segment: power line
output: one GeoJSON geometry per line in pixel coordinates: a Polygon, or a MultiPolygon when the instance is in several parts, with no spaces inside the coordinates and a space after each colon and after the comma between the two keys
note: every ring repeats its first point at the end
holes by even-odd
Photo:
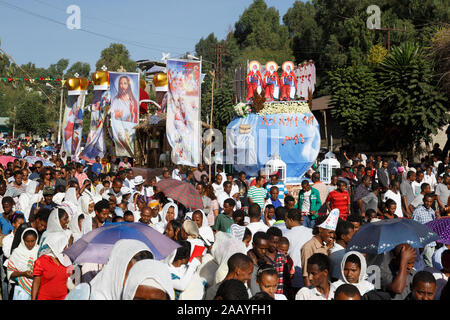
{"type": "MultiPolygon", "coordinates": [[[[106,39],[121,43],[125,43],[146,49],[160,52],[166,49],[164,49],[154,47],[150,47],[143,45],[138,42],[134,41],[123,40],[116,38],[103,34],[85,29],[82,28],[77,30],[93,35],[100,37],[106,38],[106,39]]],[[[0,5],[2,4],[8,7],[28,14],[66,27],[66,24],[52,18],[48,17],[29,11],[25,9],[6,2],[0,0],[0,5]]],[[[183,55],[185,53],[174,52],[177,54],[183,55]]]]}

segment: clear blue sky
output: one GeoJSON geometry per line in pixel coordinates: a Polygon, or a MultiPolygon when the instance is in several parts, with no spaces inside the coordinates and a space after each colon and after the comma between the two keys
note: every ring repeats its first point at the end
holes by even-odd
{"type": "MultiPolygon", "coordinates": [[[[153,59],[160,60],[163,52],[170,52],[173,58],[187,51],[194,52],[195,45],[201,37],[207,37],[212,31],[220,40],[224,37],[245,9],[254,1],[252,0],[126,0],[0,0],[0,35],[1,47],[5,50],[20,64],[32,62],[38,67],[46,67],[62,58],[70,59],[70,64],[80,61],[90,63],[92,72],[99,57],[101,50],[109,46],[111,42],[118,42],[78,30],[69,30],[65,25],[69,15],[65,10],[70,4],[78,5],[81,10],[81,28],[91,32],[122,40],[134,60],[153,59]],[[27,13],[22,10],[47,18],[54,22],[27,13]],[[21,7],[23,10],[13,8],[12,6],[21,7]],[[139,44],[133,46],[131,42],[139,44]]],[[[282,17],[295,1],[291,0],[265,0],[269,7],[274,6],[282,17]]]]}

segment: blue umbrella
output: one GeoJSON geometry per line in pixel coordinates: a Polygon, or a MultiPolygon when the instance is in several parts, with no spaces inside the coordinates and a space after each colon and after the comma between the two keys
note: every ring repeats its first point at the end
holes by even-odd
{"type": "Polygon", "coordinates": [[[87,263],[91,263],[106,264],[111,250],[116,242],[122,239],[133,239],[141,241],[147,245],[153,254],[155,260],[161,260],[165,258],[176,249],[181,246],[180,245],[151,227],[141,223],[131,223],[123,222],[119,223],[114,223],[105,225],[86,234],[63,252],[70,257],[74,264],[87,263]]]}
{"type": "Polygon", "coordinates": [[[56,152],[58,150],[54,147],[50,146],[47,146],[43,148],[43,150],[52,152],[56,152]]]}
{"type": "Polygon", "coordinates": [[[423,248],[427,244],[439,239],[439,236],[431,230],[425,225],[409,219],[391,219],[372,223],[369,223],[361,227],[354,235],[346,247],[346,251],[355,251],[373,254],[379,254],[391,251],[397,246],[401,244],[408,244],[414,248],[423,248]]]}

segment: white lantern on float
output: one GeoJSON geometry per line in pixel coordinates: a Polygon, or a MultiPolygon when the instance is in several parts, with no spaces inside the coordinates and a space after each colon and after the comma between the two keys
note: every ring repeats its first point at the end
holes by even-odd
{"type": "Polygon", "coordinates": [[[279,172],[279,181],[286,183],[286,164],[285,162],[281,160],[281,156],[280,155],[276,153],[276,154],[272,155],[269,161],[266,163],[265,168],[265,172],[269,175],[274,172],[279,172]]]}
{"type": "Polygon", "coordinates": [[[340,168],[340,164],[338,160],[336,158],[335,154],[331,152],[328,152],[325,156],[325,158],[321,163],[319,167],[320,177],[321,177],[321,181],[327,183],[331,183],[331,178],[335,173],[336,169],[340,168]]]}

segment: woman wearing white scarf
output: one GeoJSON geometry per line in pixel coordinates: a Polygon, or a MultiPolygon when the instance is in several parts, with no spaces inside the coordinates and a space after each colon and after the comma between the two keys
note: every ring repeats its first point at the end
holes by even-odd
{"type": "Polygon", "coordinates": [[[42,191],[36,192],[39,184],[37,181],[30,180],[30,181],[26,188],[26,192],[22,193],[19,197],[18,203],[17,210],[23,212],[24,215],[26,219],[26,221],[28,221],[32,205],[35,203],[39,202],[42,198],[42,191]]]}
{"type": "Polygon", "coordinates": [[[146,259],[138,262],[131,268],[123,290],[122,300],[138,300],[167,299],[174,300],[174,292],[171,280],[171,276],[167,265],[159,261],[146,259]]]}
{"type": "Polygon", "coordinates": [[[190,212],[186,214],[186,218],[187,217],[197,223],[197,225],[199,229],[199,234],[200,236],[204,241],[207,246],[211,246],[214,241],[215,241],[214,234],[212,229],[209,225],[207,217],[203,210],[198,209],[193,212],[190,212]]]}
{"type": "Polygon", "coordinates": [[[81,210],[80,205],[78,198],[77,190],[74,187],[67,189],[64,200],[61,204],[61,205],[65,205],[69,207],[71,211],[72,212],[68,212],[68,213],[71,219],[72,218],[81,214],[81,210]]]}
{"type": "Polygon", "coordinates": [[[31,292],[33,280],[32,276],[33,276],[32,270],[37,257],[39,248],[37,244],[38,232],[32,228],[26,228],[22,234],[21,242],[17,248],[13,252],[7,263],[7,279],[16,278],[17,284],[15,287],[13,300],[31,300],[31,292]]]}
{"type": "Polygon", "coordinates": [[[85,214],[81,214],[76,217],[72,218],[70,222],[69,223],[69,228],[72,233],[73,240],[73,244],[83,236],[83,233],[80,226],[85,216],[83,215],[85,214]]]}
{"type": "Polygon", "coordinates": [[[172,220],[176,220],[178,216],[178,207],[175,203],[171,202],[170,202],[165,205],[164,206],[161,213],[161,221],[157,223],[154,227],[158,231],[163,234],[166,228],[169,221],[172,220]],[[173,219],[172,217],[168,217],[168,214],[169,208],[173,208],[173,219]]]}
{"type": "Polygon", "coordinates": [[[341,265],[341,274],[340,279],[332,284],[335,290],[342,284],[350,284],[356,286],[362,296],[366,293],[375,289],[374,285],[370,282],[366,280],[367,278],[367,265],[366,260],[362,254],[356,251],[350,251],[345,254],[342,260],[341,265]],[[350,256],[353,256],[348,263],[347,267],[346,265],[347,261],[350,256]],[[359,276],[357,274],[359,268],[359,276]],[[359,265],[357,264],[359,259],[359,265]],[[356,279],[357,275],[359,277],[356,279]],[[356,260],[354,256],[356,256],[356,260]]]}
{"type": "Polygon", "coordinates": [[[95,277],[90,283],[91,289],[90,300],[120,300],[124,286],[124,284],[130,269],[136,261],[135,255],[143,251],[151,252],[147,245],[140,241],[129,239],[124,239],[118,241],[114,246],[109,256],[108,261],[103,269],[95,277]]]}

